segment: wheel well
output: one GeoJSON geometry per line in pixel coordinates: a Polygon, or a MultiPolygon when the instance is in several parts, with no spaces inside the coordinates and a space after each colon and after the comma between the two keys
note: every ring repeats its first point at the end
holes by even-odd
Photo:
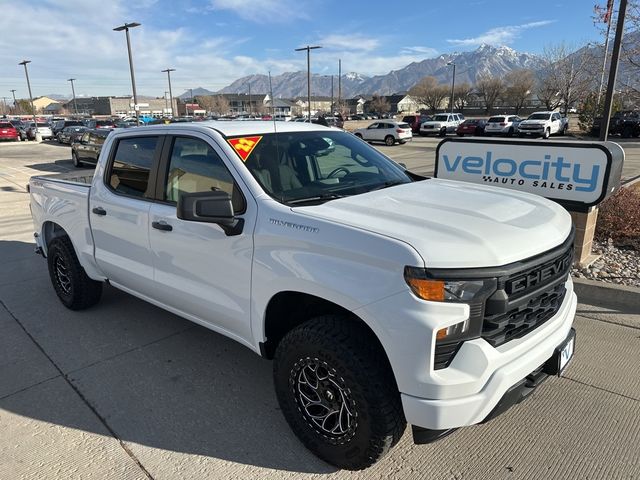
{"type": "Polygon", "coordinates": [[[43,246],[46,250],[50,242],[55,238],[66,236],[68,237],[68,233],[59,225],[53,222],[48,221],[43,224],[42,228],[43,242],[43,246]]]}
{"type": "Polygon", "coordinates": [[[261,353],[265,358],[272,359],[278,345],[287,333],[299,325],[312,318],[330,314],[345,316],[346,321],[360,322],[371,334],[384,354],[384,350],[376,335],[364,321],[348,310],[330,301],[305,293],[287,291],[278,293],[270,301],[265,312],[265,335],[266,341],[260,345],[261,353]]]}

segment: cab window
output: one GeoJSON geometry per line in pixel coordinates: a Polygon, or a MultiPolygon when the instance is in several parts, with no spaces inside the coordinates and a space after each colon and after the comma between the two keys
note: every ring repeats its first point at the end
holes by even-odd
{"type": "Polygon", "coordinates": [[[153,136],[143,137],[126,138],[119,140],[115,152],[109,175],[109,186],[116,192],[125,195],[137,197],[148,197],[147,190],[149,186],[149,177],[159,139],[159,137],[153,136]]]}
{"type": "Polygon", "coordinates": [[[197,138],[177,137],[174,140],[168,165],[164,196],[166,202],[177,203],[181,194],[216,191],[223,191],[231,195],[234,212],[239,213],[244,211],[244,200],[231,174],[217,153],[207,142],[197,138]]]}

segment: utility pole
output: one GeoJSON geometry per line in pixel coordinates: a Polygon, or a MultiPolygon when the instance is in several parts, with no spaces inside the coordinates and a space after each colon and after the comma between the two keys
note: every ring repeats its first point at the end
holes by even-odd
{"type": "Polygon", "coordinates": [[[166,91],[164,92],[165,106],[165,114],[168,110],[168,97],[167,99],[168,92],[166,91]]]}
{"type": "Polygon", "coordinates": [[[251,86],[251,82],[248,82],[248,86],[249,102],[249,115],[251,118],[252,112],[252,103],[251,86]]]}
{"type": "Polygon", "coordinates": [[[341,115],[342,115],[341,96],[341,59],[339,59],[339,65],[338,84],[338,107],[341,115]]]}
{"type": "Polygon", "coordinates": [[[74,83],[73,82],[77,79],[71,78],[66,81],[69,81],[71,84],[73,98],[74,110],[76,115],[78,115],[78,111],[77,107],[75,91],[74,87],[74,83]]]}
{"type": "Polygon", "coordinates": [[[12,92],[13,98],[13,105],[14,113],[18,112],[17,111],[17,103],[16,99],[15,94],[16,89],[11,89],[10,91],[12,92]]]}
{"type": "MultiPolygon", "coordinates": [[[[170,102],[171,114],[172,118],[174,116],[173,105],[172,87],[171,86],[170,72],[174,71],[176,70],[172,68],[168,68],[164,70],[161,71],[167,73],[169,90],[170,102]]],[[[165,99],[166,97],[166,91],[165,93],[165,99]]]]}
{"type": "Polygon", "coordinates": [[[333,116],[335,108],[334,107],[334,79],[332,74],[331,76],[331,108],[330,106],[331,110],[330,115],[333,116]]]}
{"type": "MultiPolygon", "coordinates": [[[[194,89],[190,88],[190,99],[191,97],[190,103],[192,107],[192,117],[195,110],[193,106],[194,103],[193,90],[194,89]]],[[[188,117],[188,108],[186,108],[186,111],[188,117]]]]}
{"type": "Polygon", "coordinates": [[[454,96],[455,80],[456,64],[451,61],[446,64],[453,66],[453,72],[452,83],[450,101],[451,102],[450,109],[451,113],[453,113],[454,107],[454,96]]]}
{"type": "Polygon", "coordinates": [[[3,101],[3,107],[2,111],[3,115],[6,115],[7,111],[7,104],[6,100],[10,97],[4,97],[4,96],[2,97],[3,101]]]}
{"type": "Polygon", "coordinates": [[[117,31],[125,31],[127,44],[130,72],[133,93],[134,109],[136,117],[136,123],[139,127],[140,123],[139,112],[139,108],[137,98],[135,79],[132,55],[131,48],[129,30],[130,28],[134,28],[139,26],[142,24],[135,22],[130,23],[125,23],[124,25],[117,27],[112,30],[117,31]]]}
{"type": "Polygon", "coordinates": [[[32,112],[33,121],[35,126],[35,138],[37,142],[42,140],[39,132],[37,126],[35,107],[34,108],[33,100],[28,73],[27,64],[32,62],[29,60],[24,60],[18,64],[24,66],[24,67],[27,84],[32,112]]]}
{"type": "Polygon", "coordinates": [[[307,54],[307,72],[308,108],[308,121],[311,122],[311,85],[310,62],[310,50],[322,48],[321,46],[312,46],[306,45],[308,46],[296,49],[294,51],[301,51],[306,50],[307,54]]]}
{"type": "Polygon", "coordinates": [[[608,0],[607,11],[607,23],[606,38],[605,40],[603,62],[599,87],[597,95],[596,112],[599,112],[601,98],[605,75],[607,60],[608,52],[608,48],[610,37],[611,23],[613,12],[613,0],[608,0]]]}
{"type": "Polygon", "coordinates": [[[627,0],[620,0],[620,4],[617,19],[616,28],[609,75],[605,100],[605,105],[600,130],[599,141],[607,141],[611,114],[613,97],[617,74],[619,60],[619,56],[624,32],[624,23],[627,5],[627,0]]]}

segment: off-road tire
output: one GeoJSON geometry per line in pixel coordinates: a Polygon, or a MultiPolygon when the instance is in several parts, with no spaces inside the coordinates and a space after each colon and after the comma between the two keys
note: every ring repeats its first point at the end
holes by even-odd
{"type": "MultiPolygon", "coordinates": [[[[364,325],[339,315],[325,315],[305,322],[288,333],[277,347],[274,363],[274,379],[276,392],[281,409],[292,430],[309,450],[327,462],[341,469],[356,470],[367,468],[379,460],[399,441],[406,426],[399,393],[394,377],[385,355],[372,333],[364,325]],[[340,395],[331,395],[328,399],[340,397],[353,413],[348,431],[339,435],[324,431],[321,426],[315,424],[308,410],[309,406],[304,407],[303,387],[310,384],[302,381],[304,370],[310,366],[316,365],[332,374],[331,378],[341,386],[337,391],[340,395]]],[[[319,386],[317,391],[325,395],[330,392],[319,386]]]]}
{"type": "Polygon", "coordinates": [[[47,261],[50,278],[55,291],[62,303],[71,310],[80,310],[88,308],[96,304],[100,299],[102,291],[102,283],[89,278],[78,260],[70,239],[66,236],[54,238],[49,244],[47,251],[47,261]]]}
{"type": "Polygon", "coordinates": [[[393,136],[389,135],[385,137],[384,142],[387,146],[393,146],[395,143],[395,139],[393,136]]]}

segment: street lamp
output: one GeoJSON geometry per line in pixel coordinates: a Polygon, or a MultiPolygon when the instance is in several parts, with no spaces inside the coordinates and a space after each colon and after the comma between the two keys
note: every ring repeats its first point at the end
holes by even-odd
{"type": "Polygon", "coordinates": [[[308,93],[308,121],[311,122],[311,100],[310,102],[311,94],[310,96],[311,90],[311,85],[310,62],[310,50],[322,48],[321,46],[312,46],[306,45],[308,46],[295,49],[295,51],[301,51],[306,50],[307,54],[307,83],[308,89],[307,87],[308,93]]]}
{"type": "Polygon", "coordinates": [[[453,113],[454,105],[454,94],[455,80],[456,64],[452,61],[448,61],[447,65],[453,66],[453,73],[452,80],[451,93],[450,100],[451,104],[450,107],[451,113],[453,113]]]}
{"type": "Polygon", "coordinates": [[[30,101],[32,112],[33,120],[35,127],[35,137],[36,141],[41,141],[41,137],[38,130],[33,100],[28,73],[27,64],[32,62],[29,60],[24,60],[18,64],[24,66],[25,73],[28,89],[30,101]]]}
{"type": "Polygon", "coordinates": [[[73,99],[74,109],[76,116],[78,115],[78,111],[77,107],[75,91],[74,87],[74,83],[73,82],[77,79],[71,78],[66,81],[69,81],[71,84],[73,99]]]}
{"type": "Polygon", "coordinates": [[[129,63],[133,94],[134,102],[134,109],[136,116],[136,124],[140,126],[139,111],[135,82],[135,79],[133,63],[130,41],[129,30],[130,28],[134,28],[139,26],[142,24],[135,22],[130,23],[126,23],[113,29],[115,31],[125,31],[127,44],[129,63]]]}
{"type": "MultiPolygon", "coordinates": [[[[190,99],[192,110],[192,116],[195,116],[194,112],[195,110],[194,106],[193,108],[194,103],[193,90],[194,89],[190,88],[190,93],[191,101],[190,99]]],[[[187,116],[189,115],[188,112],[188,108],[186,108],[186,112],[187,116]]]]}
{"type": "Polygon", "coordinates": [[[167,69],[160,71],[163,72],[167,72],[169,90],[170,100],[171,115],[173,118],[173,103],[172,90],[170,76],[170,72],[175,71],[175,69],[171,68],[167,68],[167,69]]]}

